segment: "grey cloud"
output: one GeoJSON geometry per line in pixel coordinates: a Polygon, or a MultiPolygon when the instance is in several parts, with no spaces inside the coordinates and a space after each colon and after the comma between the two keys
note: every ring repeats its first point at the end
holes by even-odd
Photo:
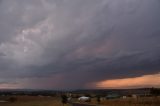
{"type": "Polygon", "coordinates": [[[107,79],[130,77],[134,77],[149,74],[158,73],[160,69],[159,65],[160,57],[159,31],[160,27],[159,2],[158,0],[133,0],[135,1],[127,0],[123,0],[119,1],[115,0],[85,0],[87,1],[79,0],[43,0],[39,1],[27,0],[11,0],[5,1],[5,0],[0,3],[0,70],[0,75],[3,79],[14,78],[22,79],[24,78],[28,80],[26,87],[37,87],[64,88],[83,88],[86,84],[107,79]],[[47,84],[46,81],[51,82],[52,78],[56,84],[52,86],[47,84]],[[60,76],[58,83],[53,76],[60,76]],[[43,79],[44,85],[42,84],[38,85],[43,79]],[[29,79],[36,79],[35,83],[29,79]],[[37,86],[33,85],[37,82],[37,86]]]}

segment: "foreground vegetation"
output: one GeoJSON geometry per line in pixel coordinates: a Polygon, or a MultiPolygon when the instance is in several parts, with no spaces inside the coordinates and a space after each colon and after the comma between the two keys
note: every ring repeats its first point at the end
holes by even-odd
{"type": "MultiPolygon", "coordinates": [[[[63,106],[63,104],[61,102],[61,98],[59,97],[55,97],[39,96],[18,96],[14,97],[15,98],[17,99],[13,99],[13,96],[11,97],[12,96],[9,96],[5,97],[0,97],[0,100],[4,99],[7,100],[11,100],[5,103],[0,103],[0,106],[63,106]]],[[[145,97],[141,98],[134,99],[134,98],[121,99],[105,100],[101,100],[99,104],[97,103],[97,99],[96,98],[92,98],[91,102],[87,103],[88,104],[94,104],[101,106],[160,106],[160,97],[145,97]]],[[[72,101],[74,102],[78,102],[76,98],[72,101]]],[[[71,106],[70,104],[66,104],[65,106],[71,106]]]]}
{"type": "MultiPolygon", "coordinates": [[[[61,99],[57,97],[50,97],[36,96],[17,96],[15,97],[14,95],[14,99],[15,98],[17,99],[14,101],[9,101],[5,103],[0,103],[0,106],[62,106],[61,99]]],[[[9,100],[11,97],[6,97],[4,98],[9,100]]]]}
{"type": "MultiPolygon", "coordinates": [[[[100,104],[100,105],[109,106],[160,106],[160,97],[143,97],[141,98],[134,99],[134,98],[121,99],[123,98],[120,99],[106,100],[101,101],[100,104]]],[[[97,102],[98,101],[94,100],[90,103],[92,104],[96,104],[97,102]]]]}

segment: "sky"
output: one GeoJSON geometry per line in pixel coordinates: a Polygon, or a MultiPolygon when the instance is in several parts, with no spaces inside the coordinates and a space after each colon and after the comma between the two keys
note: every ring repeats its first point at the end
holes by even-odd
{"type": "Polygon", "coordinates": [[[100,88],[126,88],[149,87],[160,87],[160,10],[160,0],[0,0],[0,89],[22,89],[26,88],[35,89],[77,89],[100,88]]]}

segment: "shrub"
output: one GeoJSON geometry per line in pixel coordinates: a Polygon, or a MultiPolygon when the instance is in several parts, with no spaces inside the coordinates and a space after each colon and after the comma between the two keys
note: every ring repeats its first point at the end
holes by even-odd
{"type": "Polygon", "coordinates": [[[10,97],[9,100],[9,102],[16,102],[17,100],[17,98],[15,97],[10,97]]]}

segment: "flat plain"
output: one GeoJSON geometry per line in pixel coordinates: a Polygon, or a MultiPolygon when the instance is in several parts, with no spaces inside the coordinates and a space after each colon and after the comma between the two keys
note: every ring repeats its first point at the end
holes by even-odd
{"type": "MultiPolygon", "coordinates": [[[[121,99],[123,98],[118,99],[106,100],[100,100],[102,101],[98,104],[96,100],[96,98],[92,98],[91,102],[87,103],[80,103],[83,104],[90,104],[100,106],[160,106],[160,97],[144,97],[140,98],[131,98],[121,99]]],[[[16,100],[11,102],[12,101],[8,102],[0,103],[0,106],[62,106],[64,105],[61,102],[61,98],[59,97],[55,97],[39,96],[17,96],[13,98],[16,98],[16,100]]],[[[9,96],[5,96],[7,97],[0,97],[1,100],[4,99],[12,98],[9,96]]],[[[77,99],[74,99],[73,101],[74,103],[78,103],[77,99]]],[[[71,104],[65,104],[64,106],[71,106],[71,104]]]]}

